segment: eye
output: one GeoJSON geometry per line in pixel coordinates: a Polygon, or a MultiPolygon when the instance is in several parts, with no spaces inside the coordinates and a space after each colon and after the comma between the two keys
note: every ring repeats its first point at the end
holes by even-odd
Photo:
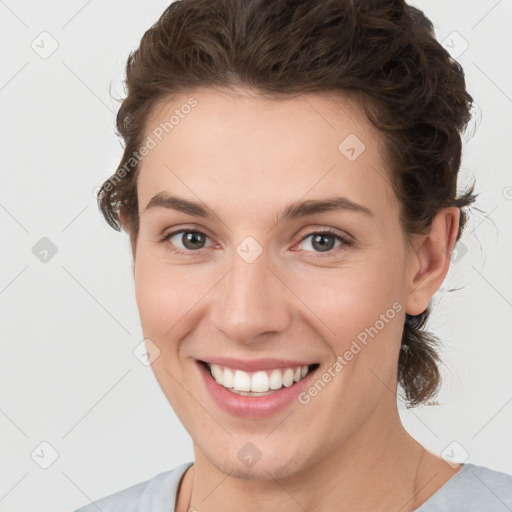
{"type": "MultiPolygon", "coordinates": [[[[309,234],[302,238],[299,244],[301,250],[313,253],[313,257],[319,257],[330,256],[351,245],[351,240],[347,237],[345,237],[336,232],[329,230],[321,230],[309,234]]],[[[169,249],[173,252],[180,255],[191,255],[191,253],[197,252],[213,244],[207,244],[209,237],[201,231],[190,229],[183,229],[166,234],[160,242],[170,245],[169,249]]]]}
{"type": "Polygon", "coordinates": [[[301,240],[302,250],[311,251],[315,253],[321,253],[313,257],[322,257],[324,252],[328,256],[339,251],[341,246],[347,246],[351,243],[349,239],[335,232],[328,230],[322,230],[322,231],[310,233],[301,240]]]}
{"type": "Polygon", "coordinates": [[[208,238],[206,234],[200,231],[194,230],[180,230],[168,234],[163,238],[162,242],[169,242],[177,249],[171,249],[178,254],[183,254],[187,252],[194,252],[199,250],[205,248],[206,241],[208,238]],[[178,250],[183,249],[185,250],[178,250]]]}

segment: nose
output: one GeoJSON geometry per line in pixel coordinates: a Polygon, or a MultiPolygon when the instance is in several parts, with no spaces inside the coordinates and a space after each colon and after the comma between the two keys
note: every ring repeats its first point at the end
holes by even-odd
{"type": "Polygon", "coordinates": [[[239,343],[255,345],[258,341],[268,340],[268,336],[284,332],[288,326],[291,318],[290,305],[292,294],[273,269],[269,267],[264,253],[250,264],[237,254],[234,255],[234,262],[230,271],[214,290],[215,294],[211,309],[211,320],[215,328],[221,331],[229,338],[239,343]]]}

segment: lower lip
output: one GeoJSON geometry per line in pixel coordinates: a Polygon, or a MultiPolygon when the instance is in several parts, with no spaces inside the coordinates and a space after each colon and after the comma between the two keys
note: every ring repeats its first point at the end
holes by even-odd
{"type": "Polygon", "coordinates": [[[215,379],[211,376],[209,369],[203,363],[196,361],[198,367],[206,387],[215,403],[223,410],[231,415],[244,417],[259,418],[269,417],[284,409],[296,400],[298,401],[298,395],[308,387],[313,375],[318,369],[318,367],[306,375],[307,376],[289,387],[283,387],[270,395],[262,396],[254,396],[250,397],[238,395],[233,393],[223,386],[217,383],[215,379]]]}

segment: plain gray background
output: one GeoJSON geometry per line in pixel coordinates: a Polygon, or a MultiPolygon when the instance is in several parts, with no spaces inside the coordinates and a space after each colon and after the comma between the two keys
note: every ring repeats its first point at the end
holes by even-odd
{"type": "MultiPolygon", "coordinates": [[[[134,295],[128,235],[117,233],[106,225],[95,204],[94,191],[115,169],[123,150],[113,130],[118,103],[111,98],[123,96],[122,80],[126,57],[169,3],[165,1],[26,1],[0,0],[0,35],[3,54],[0,70],[1,150],[0,218],[2,239],[0,293],[2,348],[0,414],[1,446],[0,511],[66,512],[192,459],[192,442],[165,399],[152,374],[132,353],[142,339],[134,295]]],[[[462,185],[476,178],[481,212],[474,212],[447,279],[437,296],[431,327],[443,341],[444,383],[437,407],[423,407],[402,412],[405,425],[416,438],[435,453],[512,473],[512,388],[510,322],[512,315],[512,273],[510,263],[512,243],[512,178],[510,153],[512,102],[512,69],[510,65],[512,0],[428,0],[415,2],[435,23],[437,36],[465,68],[469,90],[476,102],[475,135],[465,139],[462,185]]]]}

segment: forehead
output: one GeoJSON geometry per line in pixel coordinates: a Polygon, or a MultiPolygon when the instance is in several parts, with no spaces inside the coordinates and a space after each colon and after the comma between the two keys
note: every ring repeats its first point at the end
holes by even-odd
{"type": "Polygon", "coordinates": [[[334,191],[377,210],[397,206],[390,185],[389,172],[386,168],[382,135],[370,123],[355,98],[337,94],[306,94],[293,97],[267,98],[243,90],[231,91],[215,89],[204,89],[180,95],[159,103],[148,118],[144,140],[151,141],[151,148],[141,162],[138,183],[139,208],[141,212],[155,194],[164,191],[195,200],[205,201],[213,209],[248,211],[248,205],[257,205],[262,213],[266,207],[275,209],[278,204],[333,195],[334,191]]]}

